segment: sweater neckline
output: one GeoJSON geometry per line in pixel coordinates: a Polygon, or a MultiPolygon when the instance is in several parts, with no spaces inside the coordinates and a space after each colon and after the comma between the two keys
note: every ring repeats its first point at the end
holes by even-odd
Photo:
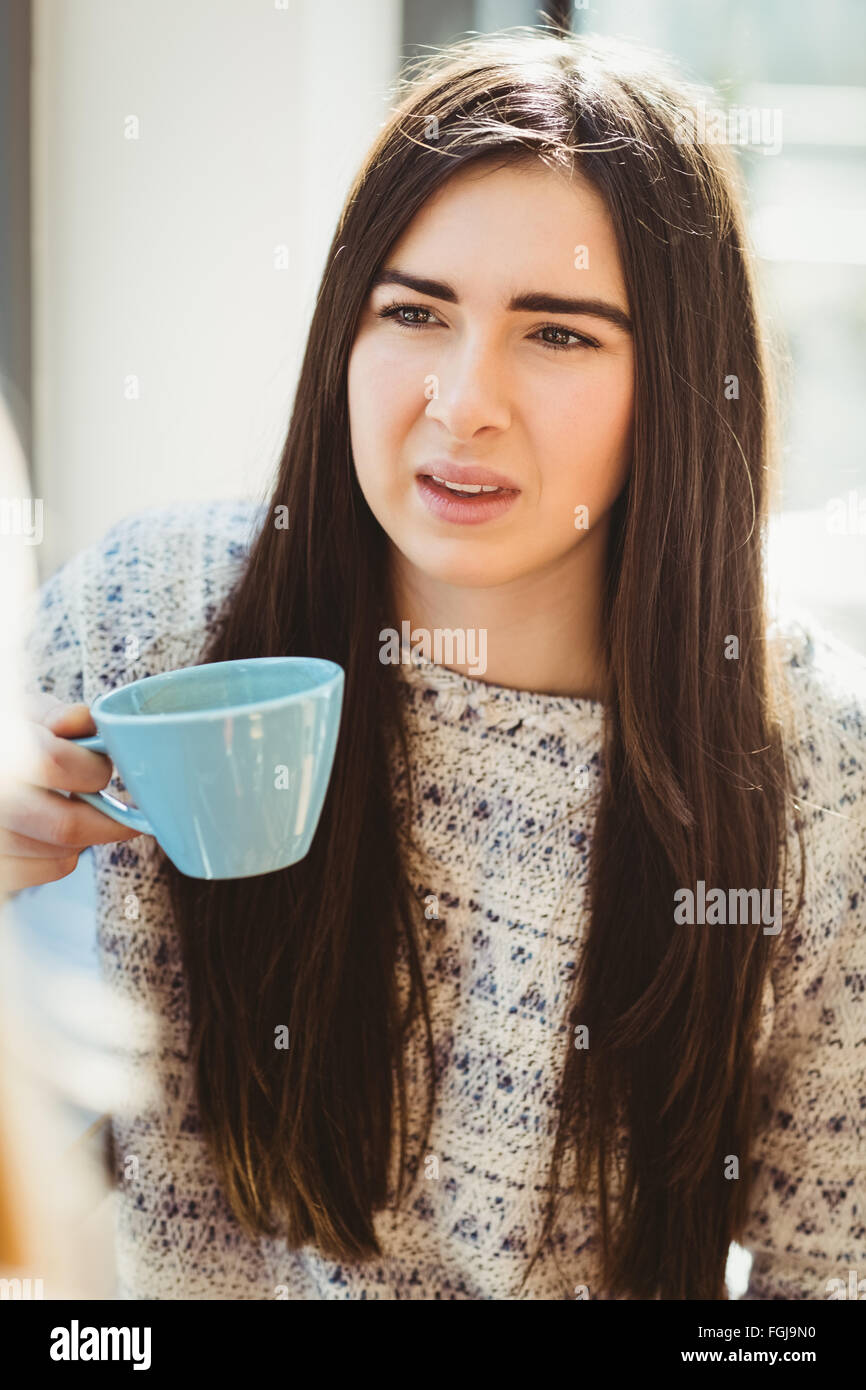
{"type": "Polygon", "coordinates": [[[431,661],[416,651],[402,647],[402,663],[397,668],[398,675],[409,688],[429,692],[436,702],[437,713],[459,723],[468,711],[480,717],[485,724],[511,727],[519,725],[591,738],[601,733],[605,703],[590,697],[561,696],[503,686],[461,674],[431,661]]]}

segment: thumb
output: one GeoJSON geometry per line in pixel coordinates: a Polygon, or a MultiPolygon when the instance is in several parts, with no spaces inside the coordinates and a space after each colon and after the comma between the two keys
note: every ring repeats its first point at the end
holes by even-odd
{"type": "Polygon", "coordinates": [[[96,727],[87,704],[82,701],[72,704],[59,704],[47,712],[42,721],[50,731],[59,737],[82,737],[96,732],[96,727]]]}

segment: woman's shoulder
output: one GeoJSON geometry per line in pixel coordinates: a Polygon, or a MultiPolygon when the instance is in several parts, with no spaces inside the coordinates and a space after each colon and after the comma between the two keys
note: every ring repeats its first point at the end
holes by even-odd
{"type": "Polygon", "coordinates": [[[212,606],[218,604],[241,571],[263,517],[263,506],[246,499],[219,499],[202,502],[177,503],[144,509],[114,524],[92,550],[106,590],[102,597],[107,610],[113,602],[140,614],[141,618],[161,618],[172,627],[199,626],[210,619],[212,606]]]}
{"type": "Polygon", "coordinates": [[[114,523],[102,536],[76,553],[41,585],[32,598],[27,616],[27,682],[66,700],[92,700],[101,690],[193,661],[225,598],[239,576],[264,517],[265,504],[245,499],[217,499],[200,502],[182,502],[144,508],[114,523]]]}
{"type": "Polygon", "coordinates": [[[809,970],[839,952],[853,966],[855,959],[863,963],[866,946],[866,658],[813,617],[802,613],[788,616],[774,626],[774,636],[780,645],[787,698],[787,748],[793,783],[793,801],[788,817],[792,853],[791,866],[799,872],[799,853],[793,849],[795,823],[799,821],[805,832],[806,866],[806,911],[797,939],[801,959],[809,970]]]}
{"type": "Polygon", "coordinates": [[[261,523],[267,505],[249,499],[238,498],[180,502],[143,508],[115,522],[100,539],[82,552],[134,585],[139,567],[150,577],[150,588],[156,595],[179,580],[232,567],[244,559],[261,523]],[[172,570],[156,569],[169,561],[176,562],[172,570]]]}
{"type": "Polygon", "coordinates": [[[799,772],[802,794],[811,802],[820,804],[866,826],[866,657],[813,616],[802,610],[787,610],[771,624],[770,637],[778,653],[783,674],[783,714],[787,714],[788,744],[799,772]]]}

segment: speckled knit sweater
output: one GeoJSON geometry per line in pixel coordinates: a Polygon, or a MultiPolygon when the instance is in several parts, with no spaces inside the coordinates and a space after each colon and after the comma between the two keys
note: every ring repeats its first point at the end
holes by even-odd
{"type": "MultiPolygon", "coordinates": [[[[95,847],[100,960],[107,984],[151,1019],[129,1074],[129,1104],[112,1116],[118,1190],[116,1248],[120,1299],[566,1299],[584,1285],[591,1299],[606,1296],[598,1281],[596,1213],[592,1204],[563,1203],[554,1252],[541,1257],[522,1293],[519,1288],[537,1234],[555,1125],[557,1078],[568,1041],[563,1015],[581,947],[587,867],[600,774],[602,706],[589,700],[552,697],[490,686],[423,661],[400,669],[409,736],[416,811],[408,867],[421,909],[435,897],[439,914],[425,919],[422,944],[437,1053],[438,1097],[429,1144],[439,1175],[418,1180],[401,1210],[376,1216],[384,1257],[370,1264],[341,1265],[309,1247],[293,1252],[279,1239],[248,1239],[231,1213],[200,1135],[187,1055],[188,1002],[177,936],[153,838],[95,847]],[[132,890],[139,900],[137,920],[124,910],[132,890]]],[[[788,662],[798,720],[794,743],[811,852],[805,912],[767,986],[760,1047],[762,1100],[753,1206],[744,1244],[754,1253],[749,1298],[824,1299],[829,1279],[866,1274],[866,1215],[861,1138],[866,1110],[864,987],[866,976],[866,697],[861,664],[850,652],[801,632],[789,637],[788,662]]],[[[154,508],[125,520],[55,573],[33,600],[28,684],[68,701],[87,701],[129,680],[195,662],[225,594],[238,577],[262,511],[248,502],[154,508]]],[[[409,1045],[409,1082],[422,1080],[423,1056],[409,1045]]],[[[116,773],[110,790],[125,791],[116,773]]]]}

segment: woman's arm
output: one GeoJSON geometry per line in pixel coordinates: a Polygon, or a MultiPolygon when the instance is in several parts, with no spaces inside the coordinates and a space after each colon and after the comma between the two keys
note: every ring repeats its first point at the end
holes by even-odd
{"type": "MultiPolygon", "coordinates": [[[[772,974],[775,1002],[773,1028],[761,1068],[760,1110],[754,1155],[759,1162],[748,1224],[741,1241],[754,1256],[746,1299],[837,1299],[866,1297],[866,1176],[862,1135],[866,1121],[866,707],[862,662],[853,653],[840,682],[807,669],[793,673],[804,717],[799,745],[803,758],[798,800],[807,829],[806,903],[800,920],[781,941],[782,952],[772,974]]],[[[814,659],[822,663],[820,643],[814,659]]]]}

